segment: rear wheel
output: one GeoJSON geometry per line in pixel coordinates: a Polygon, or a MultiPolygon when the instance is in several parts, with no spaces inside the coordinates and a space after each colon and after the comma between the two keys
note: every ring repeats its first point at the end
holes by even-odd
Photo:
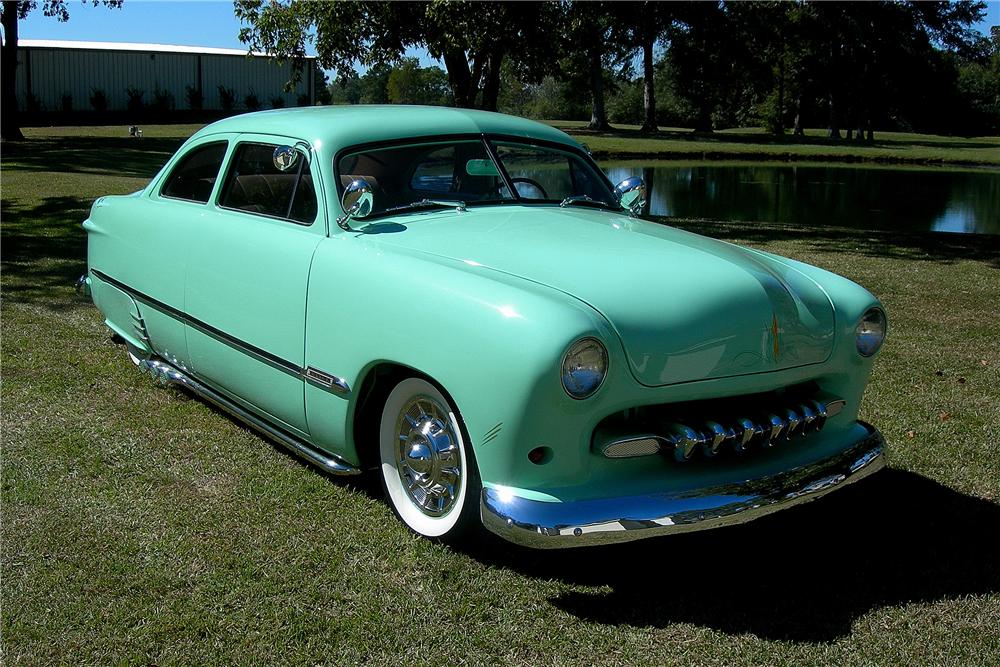
{"type": "Polygon", "coordinates": [[[477,509],[480,484],[474,458],[465,438],[457,410],[436,386],[421,378],[412,377],[400,381],[387,397],[380,420],[379,439],[382,485],[389,505],[405,525],[418,535],[452,541],[477,527],[477,509]]]}

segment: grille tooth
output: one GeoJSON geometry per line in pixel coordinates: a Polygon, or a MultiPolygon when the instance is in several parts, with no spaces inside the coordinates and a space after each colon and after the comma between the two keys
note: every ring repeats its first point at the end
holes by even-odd
{"type": "Polygon", "coordinates": [[[784,412],[787,422],[786,438],[790,438],[798,432],[801,424],[801,419],[798,413],[793,408],[787,408],[784,412]]]}
{"type": "Polygon", "coordinates": [[[741,418],[737,420],[738,436],[734,439],[733,446],[735,452],[742,453],[747,450],[752,440],[756,434],[756,427],[753,421],[747,418],[741,418]]]}
{"type": "Polygon", "coordinates": [[[764,436],[762,439],[762,445],[765,447],[770,447],[774,445],[781,435],[786,426],[786,422],[780,417],[774,414],[768,414],[765,419],[764,436]]]}
{"type": "Polygon", "coordinates": [[[816,413],[806,404],[800,404],[798,407],[803,419],[802,429],[800,430],[800,434],[804,436],[805,435],[812,430],[817,417],[816,413]]]}
{"type": "Polygon", "coordinates": [[[674,441],[674,458],[679,462],[685,462],[690,460],[698,446],[705,443],[705,439],[703,435],[691,427],[677,423],[671,423],[668,428],[674,441]]]}
{"type": "Polygon", "coordinates": [[[701,447],[703,454],[708,457],[713,457],[717,455],[719,450],[727,436],[727,429],[717,422],[711,421],[706,421],[704,427],[705,438],[706,442],[701,447]]]}
{"type": "Polygon", "coordinates": [[[824,426],[828,416],[825,403],[817,400],[813,400],[812,403],[816,412],[815,430],[821,430],[824,426]]]}

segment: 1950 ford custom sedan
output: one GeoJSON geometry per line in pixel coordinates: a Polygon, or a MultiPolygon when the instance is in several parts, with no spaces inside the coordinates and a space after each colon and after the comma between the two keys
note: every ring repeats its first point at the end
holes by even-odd
{"type": "Polygon", "coordinates": [[[844,278],[805,264],[639,219],[646,188],[638,177],[613,186],[576,140],[546,125],[499,114],[442,108],[357,106],[294,109],[245,114],[209,125],[192,136],[140,193],[97,199],[88,218],[88,273],[80,280],[135,364],[165,384],[178,384],[225,409],[331,474],[348,475],[376,469],[390,506],[408,528],[423,536],[456,541],[482,526],[514,543],[541,548],[597,544],[736,524],[806,501],[869,475],[883,465],[883,439],[874,427],[857,420],[858,406],[887,326],[882,306],[869,292],[844,278]]]}

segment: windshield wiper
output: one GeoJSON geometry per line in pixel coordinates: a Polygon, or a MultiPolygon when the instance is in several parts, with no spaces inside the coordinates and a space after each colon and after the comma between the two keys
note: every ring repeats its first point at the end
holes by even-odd
{"type": "Polygon", "coordinates": [[[610,205],[603,201],[594,199],[587,195],[583,194],[584,195],[572,195],[567,197],[561,201],[560,206],[562,208],[571,205],[575,205],[579,204],[604,208],[612,208],[610,205]]]}
{"type": "Polygon", "coordinates": [[[466,202],[462,201],[422,199],[405,205],[392,208],[385,211],[387,213],[392,212],[396,212],[409,209],[423,208],[432,206],[453,208],[459,212],[463,212],[467,210],[466,202]]]}

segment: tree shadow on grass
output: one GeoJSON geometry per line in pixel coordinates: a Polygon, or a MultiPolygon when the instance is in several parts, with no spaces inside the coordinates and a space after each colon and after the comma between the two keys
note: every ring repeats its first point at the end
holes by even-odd
{"type": "Polygon", "coordinates": [[[838,227],[822,227],[744,222],[734,222],[657,217],[654,221],[733,243],[759,245],[781,241],[801,241],[811,250],[828,253],[854,253],[876,258],[915,261],[927,261],[946,264],[969,260],[981,262],[1000,269],[1000,236],[993,235],[938,232],[873,231],[838,227]]]}
{"type": "Polygon", "coordinates": [[[6,303],[36,303],[55,310],[80,307],[83,301],[68,298],[76,279],[86,271],[86,234],[80,225],[87,216],[92,202],[75,197],[54,196],[44,198],[40,204],[32,207],[23,207],[15,200],[3,199],[0,203],[0,216],[3,220],[2,243],[3,296],[6,303]]]}
{"type": "Polygon", "coordinates": [[[35,139],[25,142],[15,142],[5,145],[3,157],[5,167],[31,172],[56,172],[102,174],[106,175],[151,178],[184,141],[180,139],[160,138],[137,139],[125,137],[52,137],[35,139]]]}
{"type": "Polygon", "coordinates": [[[489,564],[505,566],[526,575],[596,588],[590,591],[566,591],[549,600],[554,606],[583,620],[609,625],[666,627],[678,623],[691,623],[734,635],[748,633],[764,639],[815,643],[828,642],[850,634],[853,622],[874,609],[1000,592],[1000,563],[995,555],[994,538],[1000,531],[1000,506],[958,493],[919,475],[890,469],[819,501],[736,527],[597,548],[535,552],[509,547],[469,554],[489,564]]]}

